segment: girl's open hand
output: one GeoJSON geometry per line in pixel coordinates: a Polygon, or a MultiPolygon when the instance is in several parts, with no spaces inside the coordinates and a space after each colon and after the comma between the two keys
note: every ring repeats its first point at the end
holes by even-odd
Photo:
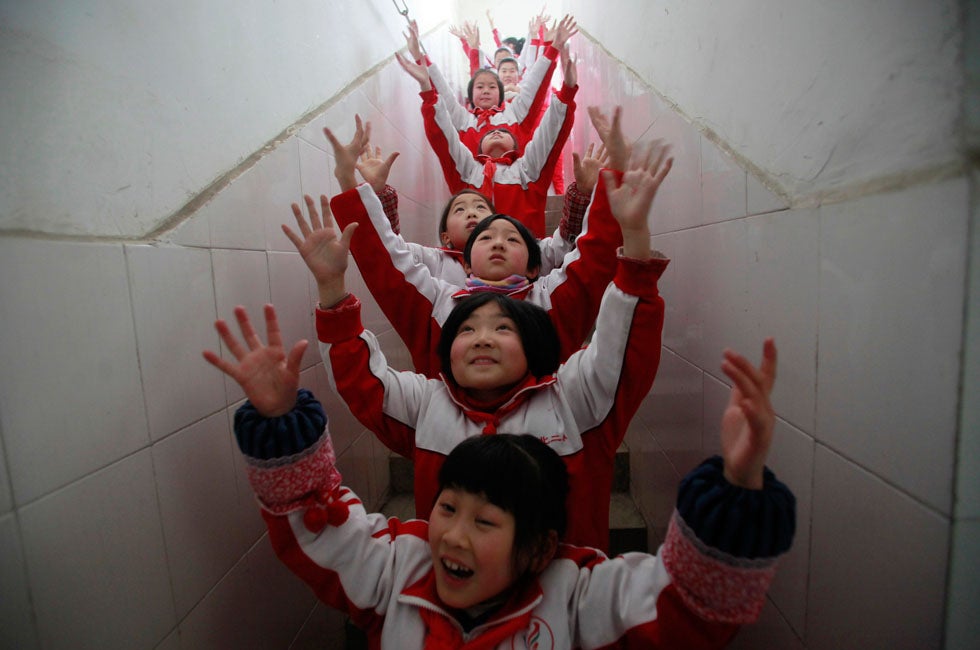
{"type": "Polygon", "coordinates": [[[371,122],[363,123],[359,115],[355,113],[355,132],[351,141],[345,145],[340,142],[329,128],[323,129],[325,135],[331,145],[335,160],[335,167],[334,174],[343,192],[352,189],[357,185],[355,173],[358,158],[367,147],[370,138],[371,128],[371,122]]]}
{"type": "Polygon", "coordinates": [[[413,78],[419,83],[420,90],[425,91],[431,90],[432,87],[427,68],[425,65],[406,60],[400,53],[396,52],[395,57],[402,68],[413,78]]]}
{"type": "Polygon", "coordinates": [[[725,349],[722,370],[733,382],[728,404],[723,414],[721,425],[721,442],[725,477],[728,483],[750,489],[763,489],[763,471],[772,440],[775,416],[769,397],[776,377],[777,353],[773,338],[765,339],[761,365],[757,368],[742,356],[730,350],[725,349]]]}
{"type": "Polygon", "coordinates": [[[310,215],[309,221],[305,218],[299,204],[293,203],[291,207],[302,237],[298,235],[286,225],[282,224],[282,230],[294,245],[316,280],[321,290],[321,302],[324,307],[328,307],[340,300],[346,293],[344,289],[344,275],[347,269],[350,241],[357,223],[350,223],[339,236],[331,216],[328,197],[321,195],[320,199],[323,216],[322,221],[312,197],[304,194],[304,200],[310,215]],[[335,300],[323,296],[323,292],[326,287],[338,294],[335,300]]]}
{"type": "Polygon", "coordinates": [[[277,417],[290,411],[295,404],[299,380],[300,362],[309,342],[305,340],[298,341],[287,355],[283,346],[281,334],[273,305],[267,304],[264,308],[268,345],[264,345],[252,326],[244,307],[239,305],[234,310],[242,335],[243,343],[238,341],[225,321],[220,319],[215,322],[215,327],[226,347],[236,361],[225,360],[212,350],[204,350],[203,355],[206,360],[234,379],[242,388],[249,400],[259,413],[265,417],[277,417]]]}

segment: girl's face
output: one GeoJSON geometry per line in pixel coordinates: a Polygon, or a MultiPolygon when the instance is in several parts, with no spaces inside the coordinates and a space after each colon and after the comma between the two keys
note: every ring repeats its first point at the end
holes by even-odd
{"type": "Polygon", "coordinates": [[[450,366],[455,382],[478,400],[491,401],[503,395],[527,375],[528,365],[520,335],[514,322],[496,302],[488,302],[474,310],[460,326],[450,348],[450,366]]]}
{"type": "Polygon", "coordinates": [[[500,129],[488,132],[481,140],[479,145],[480,149],[480,153],[493,157],[501,157],[509,151],[516,149],[516,142],[513,136],[506,130],[500,129]]]}
{"type": "Polygon", "coordinates": [[[477,108],[484,109],[492,108],[498,105],[500,98],[500,89],[496,80],[492,74],[479,74],[474,81],[472,95],[472,102],[477,108]]]}
{"type": "Polygon", "coordinates": [[[515,582],[516,578],[513,556],[515,533],[515,521],[512,514],[492,504],[484,496],[446,487],[439,495],[430,517],[429,530],[429,541],[439,598],[448,606],[459,609],[471,607],[498,595],[515,582]]]}
{"type": "Polygon", "coordinates": [[[537,269],[528,269],[529,254],[527,245],[514,225],[507,220],[498,218],[479,234],[471,247],[469,266],[465,269],[480,279],[494,281],[503,280],[512,275],[524,275],[530,279],[536,277],[537,269]]]}
{"type": "Polygon", "coordinates": [[[519,82],[519,78],[517,66],[512,62],[509,61],[501,64],[498,68],[498,75],[505,87],[509,85],[517,85],[519,82]]]}
{"type": "Polygon", "coordinates": [[[455,198],[450,205],[446,221],[446,230],[440,235],[443,245],[458,250],[463,250],[471,232],[481,220],[492,214],[489,204],[481,195],[466,193],[455,198]]]}

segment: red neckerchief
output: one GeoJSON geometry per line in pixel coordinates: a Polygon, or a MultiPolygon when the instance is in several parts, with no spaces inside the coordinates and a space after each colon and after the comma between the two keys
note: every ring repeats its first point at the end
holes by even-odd
{"type": "Polygon", "coordinates": [[[503,105],[499,106],[495,106],[488,109],[482,109],[474,107],[471,111],[477,119],[477,127],[478,129],[484,125],[488,124],[491,118],[504,110],[503,105]]]}
{"type": "Polygon", "coordinates": [[[462,251],[447,247],[441,247],[437,250],[439,250],[443,253],[453,258],[462,265],[464,261],[463,258],[463,253],[462,251]]]}
{"type": "Polygon", "coordinates": [[[517,150],[512,150],[505,152],[501,157],[491,157],[485,154],[478,154],[475,156],[477,161],[484,164],[485,168],[488,163],[511,165],[519,158],[519,154],[517,150]]]}

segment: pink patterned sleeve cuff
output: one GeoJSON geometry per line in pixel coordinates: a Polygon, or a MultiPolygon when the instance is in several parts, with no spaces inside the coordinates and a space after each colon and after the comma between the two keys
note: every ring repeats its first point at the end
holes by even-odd
{"type": "Polygon", "coordinates": [[[708,621],[735,624],[746,624],[757,620],[775,572],[775,558],[750,559],[734,557],[702,543],[675,510],[671,519],[665,543],[661,551],[663,561],[677,587],[683,601],[695,614],[708,621]]]}
{"type": "Polygon", "coordinates": [[[247,457],[247,477],[263,507],[274,514],[284,514],[317,503],[326,503],[341,483],[341,476],[336,467],[336,459],[329,434],[325,431],[317,442],[294,456],[264,460],[247,457]]]}

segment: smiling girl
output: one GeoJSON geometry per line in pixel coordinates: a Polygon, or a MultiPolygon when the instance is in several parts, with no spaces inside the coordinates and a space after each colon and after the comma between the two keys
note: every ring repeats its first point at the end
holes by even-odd
{"type": "Polygon", "coordinates": [[[286,354],[273,308],[265,306],[268,346],[262,344],[242,307],[235,310],[247,348],[237,341],[223,320],[214,324],[235,362],[206,350],[205,358],[240,383],[249,399],[235,415],[235,432],[277,556],[327,604],[345,612],[368,634],[370,647],[407,649],[422,648],[722,648],[742,624],[754,621],[763,607],[777,557],[790,548],[795,526],[795,499],[765,466],[776,420],[769,399],[775,377],[776,349],[767,339],[759,368],[728,350],[721,368],[734,385],[721,424],[721,456],[707,460],[683,479],[666,538],[657,555],[631,553],[610,559],[597,550],[561,544],[566,516],[578,507],[565,465],[549,446],[533,435],[473,436],[456,445],[440,468],[430,521],[400,521],[367,512],[355,494],[342,486],[322,408],[307,390],[297,390],[304,340],[286,354]]]}

